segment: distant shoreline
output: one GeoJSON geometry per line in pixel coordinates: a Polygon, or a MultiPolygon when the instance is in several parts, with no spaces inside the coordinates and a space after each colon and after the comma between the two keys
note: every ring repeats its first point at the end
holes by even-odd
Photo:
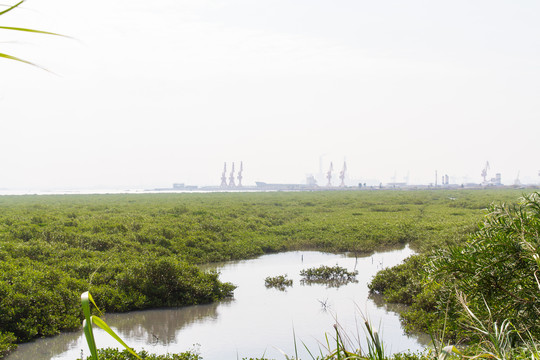
{"type": "Polygon", "coordinates": [[[231,187],[207,186],[192,186],[181,188],[128,189],[81,189],[59,190],[18,190],[0,189],[0,196],[61,195],[91,195],[124,194],[181,193],[222,193],[229,192],[233,193],[254,192],[308,192],[331,191],[383,191],[387,190],[394,191],[401,190],[405,191],[420,190],[461,190],[506,189],[540,189],[540,185],[534,184],[518,185],[490,185],[474,184],[452,185],[439,186],[427,185],[405,185],[401,184],[397,185],[386,184],[381,186],[368,186],[356,187],[352,186],[340,187],[327,187],[311,186],[300,184],[271,184],[261,183],[265,185],[253,186],[231,187]]]}

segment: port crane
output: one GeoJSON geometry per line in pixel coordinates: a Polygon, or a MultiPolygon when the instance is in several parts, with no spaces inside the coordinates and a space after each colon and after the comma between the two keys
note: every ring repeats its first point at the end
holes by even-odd
{"type": "Polygon", "coordinates": [[[330,162],[330,166],[326,176],[328,180],[327,187],[331,187],[332,186],[331,181],[333,168],[333,164],[334,163],[330,162]]]}
{"type": "Polygon", "coordinates": [[[232,164],[232,169],[229,178],[229,187],[235,187],[235,182],[234,171],[235,173],[234,165],[234,161],[232,164]]]}
{"type": "Polygon", "coordinates": [[[226,179],[227,181],[226,174],[227,169],[226,171],[227,166],[225,161],[221,179],[221,187],[227,187],[227,184],[226,179]]]}
{"type": "Polygon", "coordinates": [[[483,182],[486,183],[487,181],[486,179],[488,170],[490,169],[489,162],[486,162],[486,164],[484,168],[481,173],[481,175],[483,178],[483,182]]]}
{"type": "Polygon", "coordinates": [[[344,181],[345,179],[345,175],[347,168],[345,160],[343,166],[343,167],[340,173],[339,177],[341,180],[340,187],[344,187],[346,186],[344,181]]]}
{"type": "Polygon", "coordinates": [[[519,186],[521,185],[520,176],[520,170],[518,170],[517,176],[515,180],[514,179],[514,184],[515,186],[519,186]]]}
{"type": "Polygon", "coordinates": [[[243,162],[240,163],[240,168],[237,176],[238,184],[237,186],[240,187],[242,187],[242,180],[243,162]]]}

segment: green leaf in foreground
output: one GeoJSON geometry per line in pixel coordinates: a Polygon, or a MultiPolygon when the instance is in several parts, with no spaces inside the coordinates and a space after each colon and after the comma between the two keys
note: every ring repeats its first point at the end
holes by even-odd
{"type": "Polygon", "coordinates": [[[89,292],[87,291],[82,294],[81,297],[83,312],[85,319],[83,322],[83,329],[89,348],[91,354],[93,359],[98,360],[97,349],[95,342],[92,329],[92,318],[90,310],[90,301],[94,302],[89,292]]]}
{"type": "Polygon", "coordinates": [[[92,325],[94,324],[100,327],[110,335],[129,351],[133,355],[142,360],[113,330],[109,327],[107,323],[97,316],[91,315],[90,310],[90,301],[97,308],[100,313],[99,309],[95,303],[90,293],[87,291],[82,294],[81,297],[82,306],[85,319],[83,322],[83,327],[85,336],[93,359],[98,360],[97,349],[95,342],[93,334],[92,325]]]}
{"type": "Polygon", "coordinates": [[[95,324],[104,330],[122,345],[132,354],[138,358],[141,359],[120,337],[108,326],[105,321],[96,316],[92,316],[91,318],[94,324],[95,324]]]}

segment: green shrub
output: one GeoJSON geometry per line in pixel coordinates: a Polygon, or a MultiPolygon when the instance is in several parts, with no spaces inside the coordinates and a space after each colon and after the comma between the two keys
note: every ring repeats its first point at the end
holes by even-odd
{"type": "MultiPolygon", "coordinates": [[[[198,354],[194,352],[188,351],[177,354],[172,354],[160,355],[150,354],[145,350],[136,353],[143,359],[146,360],[202,360],[202,357],[198,354]]],[[[135,356],[131,354],[126,350],[121,351],[117,349],[108,348],[106,349],[98,349],[98,355],[100,359],[109,360],[138,360],[135,356]]],[[[87,360],[91,360],[90,356],[85,359],[87,360]]]]}
{"type": "Polygon", "coordinates": [[[143,307],[176,306],[192,305],[213,302],[231,296],[235,287],[229,283],[219,283],[217,272],[203,272],[196,266],[169,257],[147,260],[140,264],[129,266],[117,277],[116,283],[119,290],[127,294],[142,294],[145,298],[143,307]]]}
{"type": "Polygon", "coordinates": [[[408,258],[401,264],[390,268],[384,269],[378,272],[368,285],[370,292],[383,295],[385,301],[392,303],[399,303],[408,305],[412,304],[413,300],[422,290],[423,286],[422,281],[424,274],[423,268],[426,261],[425,257],[421,255],[415,255],[408,258]]]}
{"type": "Polygon", "coordinates": [[[332,287],[337,287],[352,282],[357,282],[356,277],[358,271],[349,272],[346,268],[341,267],[337,265],[332,267],[323,265],[319,267],[301,270],[300,274],[302,277],[301,283],[309,285],[318,283],[325,284],[332,287]]]}
{"type": "Polygon", "coordinates": [[[288,287],[293,285],[293,280],[287,278],[287,275],[278,275],[280,276],[271,277],[267,277],[265,280],[265,286],[268,288],[275,288],[279,290],[283,291],[288,287]]]}
{"type": "Polygon", "coordinates": [[[29,340],[35,337],[47,336],[59,334],[62,329],[76,329],[80,323],[80,309],[78,303],[78,297],[85,283],[70,277],[58,269],[35,262],[16,260],[12,259],[9,261],[0,263],[0,317],[1,331],[13,334],[19,340],[29,340]]]}
{"type": "Polygon", "coordinates": [[[439,251],[433,257],[429,267],[429,281],[434,281],[450,291],[466,295],[467,305],[488,326],[508,320],[520,331],[528,331],[536,335],[540,335],[540,284],[537,277],[540,269],[536,257],[540,256],[540,195],[536,192],[521,198],[517,204],[492,205],[479,229],[466,244],[439,251]]]}
{"type": "Polygon", "coordinates": [[[17,347],[16,343],[17,339],[14,334],[10,333],[5,333],[0,331],[0,358],[1,358],[17,348],[17,347]]]}
{"type": "Polygon", "coordinates": [[[540,196],[537,192],[521,197],[518,203],[495,205],[490,206],[484,219],[475,232],[465,242],[443,247],[429,254],[409,258],[405,263],[378,273],[369,285],[371,292],[382,294],[387,301],[404,303],[410,306],[401,316],[406,329],[410,331],[422,331],[434,333],[444,331],[445,337],[453,341],[484,341],[482,332],[472,331],[470,326],[479,327],[479,323],[471,324],[470,314],[464,305],[481,321],[482,326],[489,330],[499,328],[504,322],[510,322],[517,331],[512,334],[512,341],[519,344],[522,340],[517,333],[536,336],[540,335],[540,284],[538,277],[540,269],[540,196]],[[456,295],[465,300],[462,305],[456,295]]]}

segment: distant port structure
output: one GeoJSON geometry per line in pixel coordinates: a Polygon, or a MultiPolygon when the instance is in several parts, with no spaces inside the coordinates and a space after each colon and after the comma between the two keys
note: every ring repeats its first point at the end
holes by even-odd
{"type": "MultiPolygon", "coordinates": [[[[311,174],[306,176],[306,181],[304,184],[298,183],[271,183],[260,181],[256,181],[254,186],[245,186],[242,182],[243,178],[244,164],[241,160],[237,168],[234,161],[230,163],[230,171],[228,171],[227,162],[224,162],[219,186],[206,186],[186,185],[183,183],[174,183],[172,188],[163,188],[153,189],[150,191],[270,191],[302,191],[357,190],[400,189],[405,190],[443,188],[449,189],[466,188],[507,187],[519,187],[523,186],[519,179],[519,171],[513,185],[503,185],[501,172],[495,173],[494,177],[489,178],[490,164],[487,160],[480,173],[482,181],[477,183],[469,183],[454,184],[450,182],[450,177],[447,173],[439,177],[438,171],[435,171],[435,182],[427,185],[413,185],[408,183],[408,174],[404,182],[397,182],[395,175],[391,182],[374,185],[368,185],[364,182],[359,182],[355,186],[346,185],[347,170],[347,162],[343,160],[343,165],[338,175],[339,185],[333,185],[333,179],[334,167],[332,162],[329,163],[328,171],[319,174],[319,179],[324,177],[326,184],[323,186],[319,185],[315,176],[311,174]]],[[[540,170],[537,175],[540,177],[540,170]]]]}
{"type": "Polygon", "coordinates": [[[235,163],[233,162],[232,164],[231,171],[228,177],[229,181],[227,184],[227,164],[225,161],[221,178],[221,183],[220,188],[224,189],[228,189],[243,188],[242,183],[243,175],[242,177],[243,167],[243,162],[240,162],[240,166],[237,177],[238,183],[235,183],[235,163]]]}
{"type": "MultiPolygon", "coordinates": [[[[259,181],[255,182],[256,186],[243,186],[242,183],[243,162],[240,162],[240,167],[236,176],[235,175],[235,163],[233,162],[231,166],[231,170],[228,176],[228,183],[227,180],[227,164],[225,161],[221,177],[221,184],[219,188],[223,190],[318,190],[336,188],[332,183],[333,174],[333,163],[332,161],[326,174],[327,183],[325,187],[319,186],[313,175],[308,175],[305,184],[284,184],[268,183],[259,181]],[[236,178],[237,183],[234,182],[236,178]]],[[[345,181],[347,166],[345,161],[343,167],[339,174],[339,178],[341,181],[339,188],[346,188],[345,181]]],[[[200,189],[208,189],[208,187],[200,189]]]]}

